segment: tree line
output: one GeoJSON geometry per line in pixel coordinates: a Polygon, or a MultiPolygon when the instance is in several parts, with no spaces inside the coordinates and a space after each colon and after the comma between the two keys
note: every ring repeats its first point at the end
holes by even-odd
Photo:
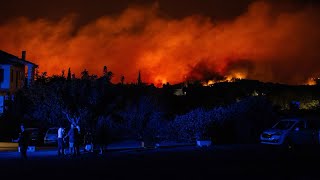
{"type": "Polygon", "coordinates": [[[160,88],[142,82],[141,73],[138,73],[137,83],[125,83],[123,76],[118,84],[111,83],[113,73],[104,66],[102,75],[99,77],[84,70],[79,78],[72,74],[70,68],[67,74],[49,76],[45,73],[37,73],[34,83],[30,86],[20,89],[15,95],[15,99],[8,110],[1,118],[3,132],[10,131],[0,136],[6,136],[13,132],[19,122],[23,122],[31,126],[47,128],[60,125],[67,126],[71,123],[66,116],[67,113],[70,117],[78,118],[77,122],[83,130],[98,131],[108,131],[111,140],[129,139],[144,139],[151,142],[162,140],[192,141],[201,138],[210,138],[217,142],[225,143],[230,142],[257,142],[260,132],[265,128],[270,127],[280,116],[319,113],[319,86],[293,86],[261,82],[253,80],[238,80],[234,82],[224,82],[205,87],[196,82],[182,83],[173,85],[167,84],[160,88]],[[175,91],[181,87],[187,94],[180,96],[175,95],[175,91]],[[294,107],[291,102],[299,102],[299,107],[294,107]]]}

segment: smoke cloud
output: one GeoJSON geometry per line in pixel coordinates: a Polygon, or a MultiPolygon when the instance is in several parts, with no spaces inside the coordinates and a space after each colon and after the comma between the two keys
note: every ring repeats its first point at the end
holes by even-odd
{"type": "Polygon", "coordinates": [[[232,20],[224,21],[215,20],[199,15],[194,15],[178,19],[172,19],[160,16],[159,9],[156,4],[146,7],[131,7],[117,15],[100,17],[94,21],[80,27],[76,26],[77,15],[69,15],[57,22],[44,19],[31,20],[24,17],[13,19],[0,25],[0,49],[19,56],[22,50],[27,50],[27,59],[32,61],[39,65],[40,72],[46,71],[49,75],[58,74],[70,67],[72,72],[79,76],[81,71],[87,69],[90,74],[102,75],[105,64],[114,74],[113,82],[120,82],[120,78],[123,74],[127,83],[136,82],[137,76],[140,69],[143,82],[152,83],[159,85],[168,82],[172,84],[181,82],[189,78],[201,79],[205,80],[219,78],[240,72],[247,78],[260,80],[266,82],[274,82],[292,84],[304,84],[309,78],[320,76],[320,34],[319,7],[303,7],[293,11],[282,11],[273,4],[265,2],[255,2],[250,5],[245,13],[232,20]]]}

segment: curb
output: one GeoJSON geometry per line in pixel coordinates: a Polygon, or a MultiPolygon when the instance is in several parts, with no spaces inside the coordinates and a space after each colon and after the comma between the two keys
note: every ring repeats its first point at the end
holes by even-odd
{"type": "Polygon", "coordinates": [[[118,148],[106,149],[106,152],[121,151],[135,150],[138,151],[146,150],[163,149],[175,148],[180,147],[190,147],[194,146],[195,148],[196,144],[182,144],[180,145],[167,145],[152,147],[142,147],[126,148],[118,148]]]}

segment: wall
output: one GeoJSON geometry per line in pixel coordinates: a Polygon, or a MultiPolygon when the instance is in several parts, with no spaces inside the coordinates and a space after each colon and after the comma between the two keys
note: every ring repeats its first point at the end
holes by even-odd
{"type": "Polygon", "coordinates": [[[21,66],[11,66],[10,68],[10,79],[9,77],[10,85],[10,92],[13,93],[17,90],[23,87],[24,86],[25,76],[25,66],[23,65],[21,66]],[[13,74],[11,74],[11,72],[12,70],[13,74]],[[11,76],[12,75],[14,76],[11,77],[11,76]]]}
{"type": "Polygon", "coordinates": [[[7,90],[11,89],[10,88],[10,70],[11,66],[10,68],[11,65],[0,65],[0,68],[3,69],[4,69],[4,73],[3,76],[4,74],[3,80],[4,81],[0,82],[0,89],[7,90]]]}

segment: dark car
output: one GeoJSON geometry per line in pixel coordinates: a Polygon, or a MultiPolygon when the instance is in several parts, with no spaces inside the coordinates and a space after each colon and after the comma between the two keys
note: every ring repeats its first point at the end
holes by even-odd
{"type": "Polygon", "coordinates": [[[25,131],[28,132],[28,133],[30,137],[30,145],[37,146],[37,145],[41,145],[43,141],[42,142],[43,135],[40,130],[39,128],[26,128],[25,131]]]}

